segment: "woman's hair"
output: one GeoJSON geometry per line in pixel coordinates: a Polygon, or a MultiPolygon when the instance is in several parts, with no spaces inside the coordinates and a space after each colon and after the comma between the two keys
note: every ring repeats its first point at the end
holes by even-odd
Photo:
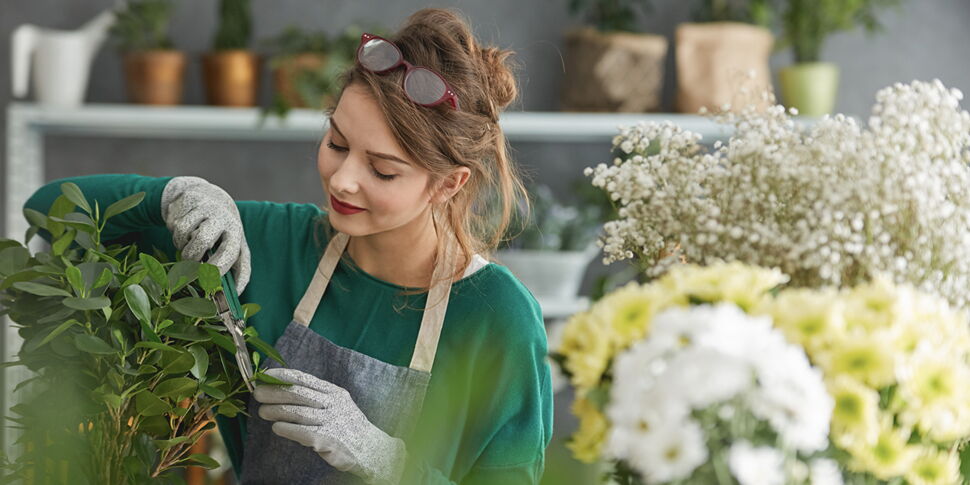
{"type": "MultiPolygon", "coordinates": [[[[435,208],[439,220],[450,224],[461,249],[456,261],[463,262],[449,278],[458,278],[476,252],[488,259],[504,237],[515,209],[529,217],[529,198],[518,169],[510,157],[505,137],[498,123],[499,113],[517,97],[517,86],[508,57],[514,52],[490,46],[480,46],[465,19],[452,10],[428,8],[416,11],[390,40],[398,46],[405,60],[415,65],[428,67],[443,76],[453,89],[459,101],[458,111],[443,103],[430,107],[418,105],[407,97],[401,86],[405,70],[400,68],[380,75],[369,72],[356,63],[343,75],[342,86],[334,105],[347,87],[353,84],[365,87],[383,112],[396,139],[414,162],[431,173],[426,190],[435,190],[446,176],[459,166],[469,167],[470,175],[464,186],[445,203],[435,208]]],[[[442,232],[439,227],[438,255],[442,254],[442,232]]],[[[404,294],[415,294],[427,291],[426,287],[404,294]]],[[[335,230],[326,223],[331,238],[335,230]]]]}

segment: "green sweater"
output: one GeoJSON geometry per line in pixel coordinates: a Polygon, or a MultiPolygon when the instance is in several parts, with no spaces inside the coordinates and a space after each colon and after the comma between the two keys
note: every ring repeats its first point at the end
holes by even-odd
{"type": "MultiPolygon", "coordinates": [[[[542,310],[533,296],[503,265],[492,263],[454,283],[416,438],[408,443],[410,473],[403,483],[537,484],[544,468],[544,451],[551,438],[553,404],[542,310]]],[[[237,201],[251,255],[251,279],[240,299],[242,303],[258,303],[263,309],[247,321],[271,345],[282,335],[326,247],[327,237],[319,222],[326,223],[326,212],[312,204],[237,201]]],[[[405,288],[379,279],[342,260],[338,265],[309,328],[342,346],[398,366],[409,366],[428,293],[403,297],[395,294],[405,288]]],[[[158,178],[129,174],[108,174],[67,178],[48,183],[33,194],[24,206],[46,213],[66,181],[77,183],[89,200],[97,200],[102,208],[141,190],[147,194],[141,205],[109,220],[101,240],[138,245],[143,252],[154,246],[174,259],[175,248],[160,212],[161,194],[170,177],[158,178]]],[[[237,476],[245,465],[246,415],[234,417],[217,416],[218,428],[225,442],[237,476]]]]}

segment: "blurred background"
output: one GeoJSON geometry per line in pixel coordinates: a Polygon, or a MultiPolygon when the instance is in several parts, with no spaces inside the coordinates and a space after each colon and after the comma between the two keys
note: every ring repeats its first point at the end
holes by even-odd
{"type": "MultiPolygon", "coordinates": [[[[232,18],[221,12],[219,0],[172,0],[169,12],[138,11],[91,53],[89,81],[83,93],[83,106],[133,102],[133,88],[126,76],[122,53],[160,40],[143,36],[150,27],[139,30],[138,24],[161,26],[170,47],[182,52],[181,96],[167,104],[206,106],[243,104],[268,117],[291,116],[301,105],[300,94],[323,101],[332,71],[311,62],[310,77],[291,81],[296,94],[282,95],[274,74],[287,58],[302,51],[322,51],[336,64],[349,38],[354,48],[361,30],[392,32],[412,11],[429,6],[457,8],[468,17],[480,41],[516,51],[521,97],[508,111],[541,112],[584,111],[649,113],[652,118],[686,119],[680,113],[697,113],[682,97],[688,87],[677,87],[691,77],[722,84],[697,88],[701,93],[737,89],[738,81],[724,81],[702,67],[688,69],[685,62],[705,55],[731,59],[719,34],[699,33],[699,40],[688,40],[685,25],[703,20],[738,20],[757,25],[761,11],[747,7],[721,14],[703,8],[720,2],[661,0],[650,2],[543,0],[442,1],[432,4],[415,0],[371,1],[252,0],[248,3],[249,35],[220,31],[232,18]],[[605,98],[600,106],[579,106],[569,92],[594,93],[595,88],[574,81],[595,82],[574,67],[597,62],[594,54],[577,47],[583,26],[603,30],[619,30],[651,35],[639,52],[622,54],[613,61],[612,80],[625,77],[631,93],[649,83],[652,90],[642,103],[632,105],[605,98]],[[240,43],[262,59],[255,69],[258,81],[249,101],[220,100],[205,87],[219,84],[204,72],[202,55],[240,43]],[[612,5],[620,11],[597,10],[612,5]]],[[[779,71],[807,61],[821,60],[836,66],[839,74],[830,111],[866,118],[877,90],[898,81],[941,79],[946,86],[970,90],[970,64],[965,61],[970,38],[970,0],[912,0],[884,6],[871,1],[873,8],[833,30],[813,53],[811,40],[800,39],[776,10],[769,31],[781,41],[774,44],[748,40],[764,48],[767,81],[779,91],[779,71]]],[[[95,173],[137,173],[150,176],[187,175],[201,176],[227,190],[235,199],[324,204],[325,199],[315,167],[316,141],[188,139],[117,138],[50,134],[42,138],[44,180],[95,173]]],[[[583,190],[583,169],[610,160],[611,134],[578,141],[511,141],[514,157],[535,184],[548,235],[559,234],[553,243],[520,244],[517,249],[580,250],[587,246],[588,237],[566,245],[567,231],[589,232],[610,215],[605,211],[585,213],[582,209],[604,202],[583,190]],[[583,220],[587,227],[566,229],[564,220],[583,220]]],[[[118,4],[108,0],[1,0],[0,11],[0,103],[9,108],[14,102],[31,106],[39,100],[32,72],[28,92],[20,100],[13,97],[12,38],[17,27],[29,23],[43,29],[74,30],[118,4]]],[[[546,483],[565,483],[566,477],[593,477],[597,472],[571,459],[563,443],[575,425],[570,412],[568,390],[557,396],[555,436],[549,451],[546,483]]],[[[571,295],[597,296],[612,276],[622,280],[623,267],[603,267],[599,257],[586,256],[579,263],[578,286],[571,295]]],[[[0,176],[7,177],[7,158],[23,133],[8,131],[7,110],[0,118],[0,154],[0,176]]],[[[804,12],[843,8],[838,1],[780,1],[778,5],[800,5],[804,12]]],[[[0,227],[8,227],[6,201],[7,179],[0,182],[0,227]]]]}

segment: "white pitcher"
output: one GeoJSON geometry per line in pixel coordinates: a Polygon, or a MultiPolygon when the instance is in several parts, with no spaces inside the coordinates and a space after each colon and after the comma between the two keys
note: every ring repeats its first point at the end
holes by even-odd
{"type": "Polygon", "coordinates": [[[31,62],[33,58],[33,83],[36,100],[44,106],[77,107],[83,102],[89,79],[90,67],[96,54],[106,37],[109,29],[115,20],[115,12],[108,10],[98,15],[76,31],[68,31],[47,29],[28,24],[17,27],[12,34],[12,81],[13,95],[19,98],[26,97],[31,62]]]}

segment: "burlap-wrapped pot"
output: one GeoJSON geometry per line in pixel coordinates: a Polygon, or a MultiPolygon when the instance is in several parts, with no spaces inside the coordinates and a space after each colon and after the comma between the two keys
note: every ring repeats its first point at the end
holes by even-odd
{"type": "Polygon", "coordinates": [[[676,31],[676,64],[678,82],[677,109],[685,113],[697,113],[701,107],[716,110],[729,103],[733,109],[753,104],[762,109],[768,105],[761,94],[771,89],[769,59],[774,43],[774,37],[768,29],[744,23],[732,22],[712,22],[708,23],[686,23],[679,25],[676,31]]]}
{"type": "Polygon", "coordinates": [[[561,102],[563,111],[641,112],[657,110],[661,104],[662,86],[668,42],[663,36],[622,32],[601,33],[591,28],[572,31],[566,34],[565,77],[563,84],[561,102]]]}

